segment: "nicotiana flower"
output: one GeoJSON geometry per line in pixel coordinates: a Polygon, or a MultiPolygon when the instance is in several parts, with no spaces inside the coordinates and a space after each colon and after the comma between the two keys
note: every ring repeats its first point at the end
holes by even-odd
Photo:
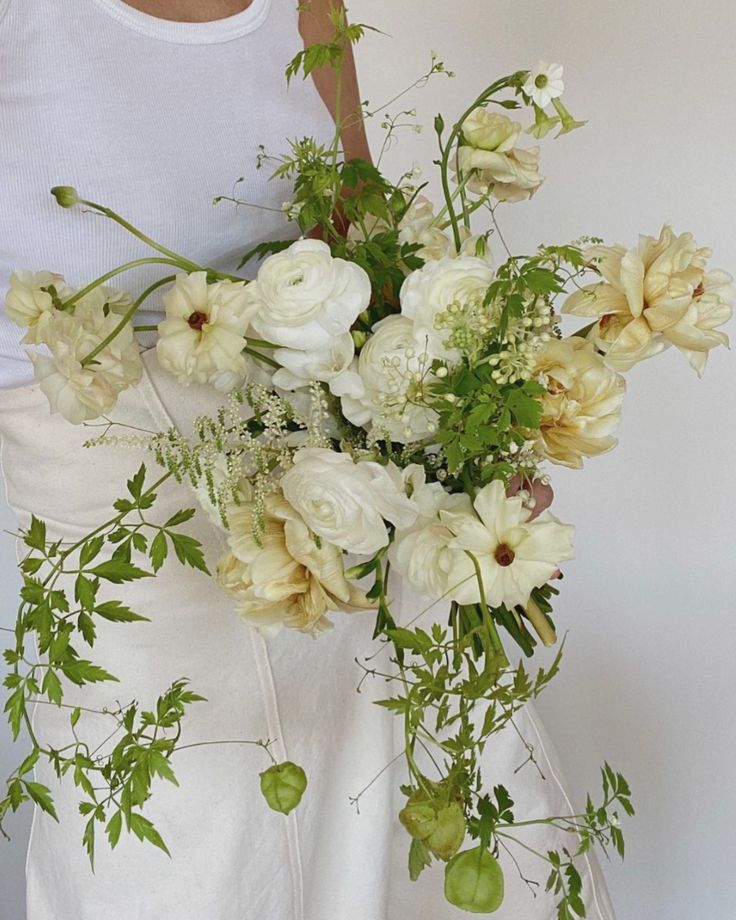
{"type": "Polygon", "coordinates": [[[540,61],[536,67],[530,73],[527,81],[522,88],[525,94],[532,99],[535,104],[541,108],[545,108],[552,100],[561,96],[564,90],[563,75],[563,66],[555,63],[550,64],[540,61]]]}
{"type": "Polygon", "coordinates": [[[622,246],[592,246],[586,252],[587,258],[592,261],[604,280],[573,293],[563,306],[563,312],[597,319],[588,336],[604,354],[609,367],[622,371],[630,369],[636,363],[657,354],[672,344],[681,349],[698,372],[703,372],[709,350],[720,344],[727,344],[727,337],[716,328],[729,319],[734,295],[732,279],[723,272],[707,273],[706,262],[711,253],[710,249],[697,247],[691,234],[675,235],[669,226],[664,226],[659,237],[641,236],[637,248],[627,250],[622,246]]]}
{"type": "Polygon", "coordinates": [[[217,572],[218,582],[236,601],[236,612],[265,635],[273,635],[286,626],[315,636],[332,625],[327,616],[328,612],[370,608],[374,605],[344,575],[342,550],[325,541],[316,539],[300,516],[279,492],[267,496],[263,513],[264,530],[255,536],[255,504],[252,500],[231,507],[228,513],[230,550],[219,560],[217,572]]]}
{"type": "MultiPolygon", "coordinates": [[[[447,546],[472,555],[478,563],[486,602],[492,607],[526,605],[534,588],[542,586],[557,573],[560,562],[573,558],[572,537],[574,527],[560,523],[548,510],[532,519],[533,512],[526,507],[522,495],[508,497],[502,483],[497,480],[479,490],[473,503],[477,516],[440,510],[440,518],[456,536],[447,546]]],[[[479,580],[474,578],[464,582],[451,596],[461,604],[478,603],[481,598],[479,580]]]]}
{"type": "Polygon", "coordinates": [[[546,391],[542,399],[542,418],[536,447],[540,454],[555,463],[573,468],[582,468],[584,457],[591,457],[611,450],[618,443],[613,434],[620,420],[621,406],[626,390],[625,380],[620,374],[608,368],[591,343],[578,336],[562,340],[552,339],[545,343],[537,357],[536,372],[541,375],[546,391]]]}
{"type": "Polygon", "coordinates": [[[482,195],[491,194],[499,200],[514,202],[531,197],[544,180],[538,170],[539,160],[539,147],[524,149],[515,147],[522,126],[504,115],[478,107],[466,118],[462,128],[463,142],[458,151],[456,166],[459,176],[466,180],[465,188],[470,192],[482,195]]]}
{"type": "Polygon", "coordinates": [[[343,397],[342,403],[343,413],[353,424],[366,427],[380,438],[385,432],[393,442],[408,443],[420,440],[436,430],[437,414],[428,405],[429,389],[435,378],[432,372],[432,359],[415,334],[413,321],[405,316],[392,315],[376,324],[372,333],[362,348],[356,367],[362,386],[362,393],[343,397]]]}
{"type": "Polygon", "coordinates": [[[159,325],[158,358],[162,367],[176,376],[180,384],[211,384],[221,391],[231,390],[243,382],[246,367],[243,350],[246,345],[246,331],[257,309],[253,300],[246,295],[247,288],[244,282],[219,281],[208,285],[206,272],[201,271],[190,274],[178,274],[174,285],[162,296],[167,316],[159,325]]]}
{"type": "Polygon", "coordinates": [[[75,425],[99,417],[113,408],[121,391],[141,381],[142,365],[138,346],[130,322],[88,365],[81,362],[100,345],[120,322],[120,316],[100,311],[93,302],[79,303],[73,314],[57,311],[50,313],[43,326],[44,342],[51,354],[29,352],[42,391],[48,398],[52,411],[58,412],[75,425]]]}
{"type": "Polygon", "coordinates": [[[371,293],[370,281],[365,271],[355,263],[332,257],[329,246],[322,241],[307,239],[296,242],[283,252],[270,256],[260,268],[255,282],[248,286],[248,297],[253,305],[253,327],[261,337],[275,344],[298,351],[320,352],[336,337],[348,333],[357,317],[369,304],[371,293]]]}
{"type": "Polygon", "coordinates": [[[400,296],[402,314],[412,320],[417,341],[426,342],[427,350],[436,357],[454,361],[458,360],[463,353],[467,353],[468,345],[492,330],[494,321],[494,306],[484,307],[483,302],[488,288],[494,279],[494,271],[486,260],[469,255],[429,262],[410,274],[402,285],[400,296]]]}
{"type": "Polygon", "coordinates": [[[46,271],[32,272],[22,270],[13,272],[10,277],[10,286],[6,296],[5,307],[5,315],[13,322],[22,327],[27,327],[28,331],[23,339],[24,344],[38,344],[44,341],[43,326],[55,310],[54,295],[59,302],[72,295],[72,291],[66,284],[63,276],[46,271]]]}
{"type": "Polygon", "coordinates": [[[384,466],[372,461],[354,462],[350,455],[323,448],[305,448],[294,454],[294,465],[282,476],[281,487],[286,499],[316,535],[350,553],[371,555],[389,543],[386,520],[398,527],[410,527],[417,515],[417,510],[405,494],[399,470],[391,463],[384,466]]]}

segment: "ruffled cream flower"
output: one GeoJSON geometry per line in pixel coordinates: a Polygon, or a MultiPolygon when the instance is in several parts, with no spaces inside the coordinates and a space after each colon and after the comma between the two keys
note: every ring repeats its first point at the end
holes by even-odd
{"type": "Polygon", "coordinates": [[[120,321],[120,316],[98,310],[93,302],[78,303],[73,314],[53,310],[43,324],[43,337],[50,354],[29,353],[42,391],[48,398],[52,411],[61,413],[68,421],[77,424],[102,416],[113,408],[121,391],[141,381],[142,365],[139,349],[130,323],[94,358],[94,362],[83,366],[82,361],[113,331],[120,321]]]}
{"type": "Polygon", "coordinates": [[[465,187],[471,192],[482,195],[490,194],[501,201],[516,202],[530,198],[543,183],[544,178],[539,172],[540,148],[536,146],[528,149],[516,148],[506,153],[501,153],[463,146],[458,149],[458,168],[461,175],[471,175],[465,187]]]}
{"type": "MultiPolygon", "coordinates": [[[[532,520],[533,512],[525,504],[522,496],[507,497],[503,484],[497,480],[479,490],[473,504],[478,516],[440,511],[440,518],[456,536],[449,544],[449,548],[473,554],[479,566],[486,601],[491,607],[526,605],[534,588],[542,586],[558,572],[560,562],[573,558],[572,540],[573,526],[562,524],[547,510],[532,520]]],[[[474,578],[465,582],[452,596],[459,604],[477,604],[481,597],[479,582],[474,578]]]]}
{"type": "Polygon", "coordinates": [[[371,555],[389,543],[386,520],[398,527],[410,527],[416,518],[417,510],[405,494],[399,470],[391,463],[384,466],[372,461],[354,462],[350,455],[323,448],[304,448],[295,453],[293,466],[282,476],[281,485],[285,497],[315,534],[347,552],[362,555],[371,555]]]}
{"type": "Polygon", "coordinates": [[[604,279],[571,295],[563,307],[563,312],[598,319],[588,336],[604,354],[609,367],[624,372],[640,361],[659,353],[672,343],[683,350],[697,369],[702,372],[708,350],[728,340],[714,329],[731,316],[729,303],[733,297],[731,278],[723,273],[706,273],[706,262],[711,253],[709,249],[697,247],[690,233],[675,235],[669,226],[664,226],[658,238],[642,235],[638,247],[628,250],[620,246],[592,246],[586,253],[604,279]]]}
{"type": "Polygon", "coordinates": [[[10,287],[6,296],[5,307],[5,315],[14,323],[29,330],[23,339],[24,344],[39,344],[44,341],[43,327],[55,310],[55,300],[60,301],[70,297],[72,292],[61,275],[45,271],[38,272],[16,271],[10,275],[10,287]]]}
{"type": "Polygon", "coordinates": [[[158,357],[162,367],[176,376],[178,382],[184,385],[210,383],[223,392],[232,389],[243,382],[246,367],[243,352],[246,342],[246,331],[257,309],[255,303],[247,296],[245,283],[224,281],[208,284],[206,271],[178,275],[174,284],[163,296],[166,318],[159,324],[158,357]]]}
{"type": "Polygon", "coordinates": [[[402,443],[410,443],[420,440],[436,430],[437,414],[427,404],[428,388],[435,379],[431,370],[432,359],[416,336],[412,320],[404,316],[393,315],[375,324],[372,333],[362,348],[356,367],[363,390],[358,396],[345,396],[342,401],[343,411],[347,419],[356,425],[367,427],[380,437],[385,431],[392,440],[402,443]]]}
{"type": "Polygon", "coordinates": [[[491,330],[494,319],[492,308],[482,306],[485,295],[494,278],[493,269],[486,260],[469,255],[429,262],[410,274],[402,285],[400,296],[402,314],[413,321],[416,339],[425,344],[431,355],[449,360],[457,360],[463,352],[465,340],[469,335],[473,339],[491,330]]]}
{"type": "Polygon", "coordinates": [[[248,286],[248,297],[253,303],[253,327],[261,337],[275,344],[298,351],[318,351],[326,347],[332,338],[349,332],[356,318],[370,303],[371,285],[367,274],[358,264],[332,257],[329,246],[322,241],[307,239],[298,241],[283,252],[268,257],[259,270],[256,281],[248,286]]]}
{"type": "Polygon", "coordinates": [[[546,391],[542,400],[543,409],[539,435],[536,445],[538,451],[552,462],[573,468],[582,468],[584,457],[591,457],[611,450],[618,443],[613,433],[619,422],[626,385],[623,377],[607,367],[591,343],[577,337],[562,340],[552,339],[543,346],[537,358],[536,373],[543,375],[546,391]]]}
{"type": "Polygon", "coordinates": [[[463,142],[458,151],[456,166],[459,176],[467,179],[466,190],[481,195],[491,194],[499,200],[514,202],[530,198],[543,182],[543,178],[539,172],[539,147],[524,149],[514,147],[521,131],[521,125],[502,114],[490,112],[480,106],[474,110],[465,121],[462,128],[463,142]]]}
{"type": "Polygon", "coordinates": [[[302,519],[279,492],[266,497],[264,516],[264,531],[254,537],[255,506],[249,501],[231,508],[228,514],[230,533],[228,541],[230,549],[218,562],[217,581],[236,600],[236,612],[265,635],[273,635],[285,627],[315,636],[332,625],[327,616],[328,612],[352,609],[370,609],[374,605],[345,577],[341,550],[325,541],[318,542],[302,519]]]}
{"type": "Polygon", "coordinates": [[[552,100],[561,96],[564,92],[563,71],[563,66],[555,63],[550,64],[540,61],[536,67],[531,71],[527,80],[522,89],[533,101],[539,108],[545,108],[552,100]]]}

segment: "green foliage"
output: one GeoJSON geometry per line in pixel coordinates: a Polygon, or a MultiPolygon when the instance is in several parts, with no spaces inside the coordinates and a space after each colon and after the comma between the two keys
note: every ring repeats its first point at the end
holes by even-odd
{"type": "Polygon", "coordinates": [[[31,744],[31,752],[8,779],[4,798],[0,799],[0,831],[4,815],[29,801],[56,818],[50,789],[28,776],[42,758],[60,779],[69,773],[83,795],[79,812],[88,816],[83,841],[90,859],[94,860],[96,823],[107,822],[108,841],[115,846],[123,828],[165,850],[165,845],[152,824],[140,813],[155,778],[176,783],[170,761],[181,731],[181,722],[187,707],[203,698],[188,689],[186,680],[176,681],[159,699],[153,711],[141,711],[136,702],[123,709],[100,710],[97,714],[115,722],[111,738],[118,739],[111,751],[92,751],[78,733],[84,709],[64,702],[71,688],[116,681],[116,677],[81,654],[75,644],[77,638],[91,648],[95,644],[99,622],[120,623],[144,622],[148,619],[118,600],[103,597],[103,586],[120,585],[152,576],[163,566],[169,542],[180,563],[207,572],[199,541],[175,529],[192,519],[194,509],[182,509],[160,526],[146,516],[157,500],[157,488],[168,476],[149,486],[143,465],[127,483],[127,495],[114,503],[116,516],[71,546],[49,540],[46,523],[34,516],[22,539],[29,551],[20,566],[23,577],[14,646],[3,653],[8,670],[3,683],[9,692],[4,706],[14,739],[25,729],[31,744]],[[29,708],[37,703],[69,709],[70,743],[61,749],[46,747],[33,730],[29,708]],[[134,553],[149,558],[152,570],[131,561],[134,553]]]}

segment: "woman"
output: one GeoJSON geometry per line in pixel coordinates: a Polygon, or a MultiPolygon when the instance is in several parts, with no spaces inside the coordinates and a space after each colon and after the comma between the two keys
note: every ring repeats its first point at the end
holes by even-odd
{"type": "MultiPolygon", "coordinates": [[[[235,617],[207,579],[171,565],[150,587],[126,586],[125,601],[152,622],[101,629],[93,659],[121,679],[113,692],[105,684],[85,689],[85,703],[93,709],[135,698],[147,706],[174,680],[185,675],[208,701],[191,708],[183,739],[192,746],[174,758],[180,789],[159,784],[146,810],[171,849],[172,858],[125,836],[113,854],[98,843],[94,876],[80,844],[84,820],[77,814],[78,795],[68,780],[61,787],[47,767],[38,766],[39,780],[52,787],[61,823],[35,818],[27,864],[28,920],[407,920],[458,916],[443,900],[441,871],[412,886],[405,870],[409,839],[397,821],[393,791],[403,779],[399,769],[383,771],[396,755],[390,716],[370,703],[370,689],[357,696],[354,657],[370,650],[371,618],[355,616],[315,643],[291,634],[268,644],[235,617]],[[246,739],[274,739],[273,754],[305,764],[310,778],[309,794],[288,820],[266,809],[258,790],[257,773],[266,766],[259,748],[201,742],[246,739]],[[350,799],[377,777],[355,811],[350,799]]],[[[75,185],[85,197],[106,203],[167,246],[211,267],[233,270],[244,250],[287,232],[279,210],[290,189],[254,167],[260,144],[273,154],[282,152],[287,138],[311,136],[327,143],[334,131],[335,83],[329,72],[285,90],[284,67],[302,44],[330,39],[329,0],[314,0],[301,12],[288,0],[0,0],[0,289],[14,267],[63,270],[69,283],[81,284],[116,264],[147,254],[143,246],[107,221],[57,208],[47,191],[53,184],[75,185]],[[212,207],[212,195],[229,193],[241,173],[236,195],[258,208],[212,207]]],[[[50,414],[19,341],[22,331],[3,320],[0,330],[0,422],[7,493],[23,527],[35,511],[60,538],[78,537],[106,518],[122,484],[141,460],[134,452],[83,449],[87,433],[50,414]]],[[[538,768],[512,773],[529,755],[515,734],[503,735],[489,751],[489,771],[535,814],[565,813],[570,807],[531,715],[519,719],[519,731],[533,746],[538,768]]],[[[159,370],[150,351],[144,383],[121,398],[115,420],[149,430],[188,425],[198,412],[214,410],[217,395],[200,387],[183,392],[159,370]]],[[[554,914],[551,900],[533,897],[507,862],[507,896],[500,915],[509,920],[545,920],[554,914]]],[[[50,707],[38,707],[36,732],[59,747],[68,739],[68,718],[50,707]]],[[[611,919],[605,888],[589,863],[585,886],[589,917],[611,919]]],[[[191,527],[213,562],[221,550],[220,539],[201,514],[191,527]]],[[[369,157],[363,126],[356,119],[344,138],[347,156],[369,157]]],[[[159,514],[191,504],[191,497],[175,484],[161,491],[159,514]]],[[[358,111],[359,97],[352,59],[345,69],[345,110],[358,111]]],[[[78,731],[104,739],[109,725],[103,717],[85,715],[78,731]]],[[[125,278],[129,289],[140,291],[158,276],[155,269],[140,269],[125,278]]],[[[527,841],[540,850],[571,843],[540,832],[527,841]]]]}

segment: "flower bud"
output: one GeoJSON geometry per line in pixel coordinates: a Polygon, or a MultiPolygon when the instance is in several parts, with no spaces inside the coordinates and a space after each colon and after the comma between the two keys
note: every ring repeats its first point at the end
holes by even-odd
{"type": "Polygon", "coordinates": [[[450,860],[445,869],[445,898],[454,906],[471,913],[493,913],[501,906],[504,895],[504,876],[498,862],[485,847],[481,846],[459,853],[450,860]]]}
{"type": "Polygon", "coordinates": [[[281,764],[275,764],[260,774],[260,783],[261,791],[269,807],[275,811],[288,815],[300,802],[307,786],[307,778],[304,770],[299,766],[291,762],[285,762],[281,764]]]}
{"type": "Polygon", "coordinates": [[[68,208],[74,207],[80,200],[77,190],[73,187],[69,186],[56,186],[51,189],[51,193],[55,198],[57,202],[61,207],[68,208]]]}

